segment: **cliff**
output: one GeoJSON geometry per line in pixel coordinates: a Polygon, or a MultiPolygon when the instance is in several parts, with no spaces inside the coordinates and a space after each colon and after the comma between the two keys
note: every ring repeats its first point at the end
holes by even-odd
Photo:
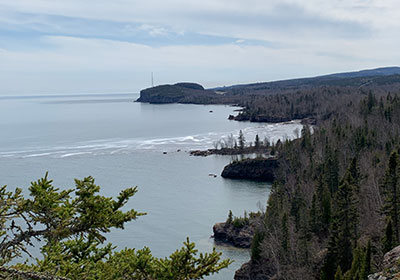
{"type": "Polygon", "coordinates": [[[253,159],[247,159],[231,163],[225,167],[221,175],[221,176],[225,178],[236,179],[244,179],[266,181],[271,182],[276,178],[274,173],[278,166],[278,161],[273,158],[257,158],[253,159]]]}

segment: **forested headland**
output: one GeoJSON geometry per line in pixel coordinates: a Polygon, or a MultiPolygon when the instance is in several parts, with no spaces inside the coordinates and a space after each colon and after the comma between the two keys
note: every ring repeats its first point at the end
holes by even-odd
{"type": "MultiPolygon", "coordinates": [[[[289,94],[286,98],[304,106],[309,104],[310,111],[317,120],[317,124],[312,135],[306,125],[303,129],[301,139],[286,142],[278,147],[279,168],[275,174],[276,177],[263,221],[259,225],[255,247],[251,262],[238,273],[237,279],[245,279],[243,275],[252,275],[252,279],[268,279],[274,275],[281,279],[308,279],[366,279],[367,275],[380,270],[383,254],[399,244],[399,217],[398,208],[400,201],[398,195],[399,179],[399,132],[400,102],[397,84],[356,88],[323,88],[318,91],[309,91],[289,94]]],[[[285,100],[285,96],[275,96],[276,104],[280,104],[279,100],[285,100]]],[[[291,108],[290,102],[284,101],[286,108],[291,108]]]]}
{"type": "Polygon", "coordinates": [[[382,260],[385,253],[400,244],[400,97],[400,75],[367,75],[338,75],[327,78],[309,79],[239,86],[225,89],[223,103],[237,104],[244,107],[235,120],[266,121],[273,122],[309,118],[316,124],[312,133],[306,124],[298,140],[282,142],[277,148],[277,159],[279,164],[266,210],[259,221],[253,238],[251,261],[243,266],[236,274],[235,279],[367,279],[368,275],[382,270],[382,260]]]}
{"type": "Polygon", "coordinates": [[[251,261],[236,273],[236,279],[322,279],[366,279],[369,274],[382,270],[382,260],[384,254],[399,244],[400,202],[399,192],[400,96],[398,76],[375,77],[367,84],[351,84],[355,79],[349,79],[349,84],[325,86],[304,89],[286,93],[262,96],[253,96],[237,119],[247,119],[258,121],[257,116],[267,116],[267,118],[292,118],[313,117],[316,121],[313,134],[306,125],[302,130],[300,139],[283,143],[277,147],[279,167],[275,173],[275,179],[266,210],[253,239],[251,261]]]}

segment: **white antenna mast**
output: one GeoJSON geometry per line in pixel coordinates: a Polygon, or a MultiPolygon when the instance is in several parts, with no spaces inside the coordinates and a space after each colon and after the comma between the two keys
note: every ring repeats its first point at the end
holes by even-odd
{"type": "Polygon", "coordinates": [[[151,72],[151,84],[153,88],[154,86],[154,81],[153,72],[151,72]]]}

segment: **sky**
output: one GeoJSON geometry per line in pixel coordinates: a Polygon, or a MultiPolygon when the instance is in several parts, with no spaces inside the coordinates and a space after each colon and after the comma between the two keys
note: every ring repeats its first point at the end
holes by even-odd
{"type": "Polygon", "coordinates": [[[173,0],[0,0],[0,95],[138,92],[142,89],[151,86],[151,72],[156,85],[184,81],[197,82],[208,88],[217,86],[277,80],[389,66],[400,66],[400,1],[394,0],[173,0]]]}

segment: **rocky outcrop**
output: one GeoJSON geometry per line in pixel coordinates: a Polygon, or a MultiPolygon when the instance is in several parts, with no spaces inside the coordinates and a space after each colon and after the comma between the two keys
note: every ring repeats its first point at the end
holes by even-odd
{"type": "Polygon", "coordinates": [[[156,104],[179,103],[206,104],[215,103],[214,99],[218,99],[219,95],[213,91],[209,90],[205,90],[201,85],[194,83],[179,83],[172,85],[162,85],[150,88],[145,89],[140,92],[140,96],[135,102],[142,102],[156,104]]]}
{"type": "Polygon", "coordinates": [[[278,167],[278,163],[277,159],[273,158],[256,158],[254,159],[245,159],[240,161],[236,161],[226,166],[225,167],[221,175],[221,176],[225,178],[236,179],[244,179],[264,181],[271,182],[275,179],[275,171],[278,167]]]}
{"type": "Polygon", "coordinates": [[[384,255],[383,266],[383,271],[373,274],[368,276],[368,280],[381,280],[400,279],[400,246],[398,246],[393,249],[384,255]]]}
{"type": "Polygon", "coordinates": [[[269,269],[265,264],[261,265],[252,261],[251,261],[244,264],[236,271],[234,276],[234,280],[267,280],[274,279],[275,271],[272,270],[274,269],[269,269]]]}
{"type": "Polygon", "coordinates": [[[249,225],[244,226],[239,228],[234,226],[233,224],[223,223],[216,223],[213,228],[214,235],[213,236],[215,241],[220,242],[226,243],[240,248],[250,248],[252,239],[254,234],[253,228],[249,225]]]}
{"type": "Polygon", "coordinates": [[[231,117],[230,116],[231,121],[233,119],[237,121],[246,121],[257,122],[274,123],[278,123],[291,121],[293,119],[290,117],[281,117],[262,115],[256,115],[252,116],[245,114],[238,114],[237,116],[231,117]]]}

